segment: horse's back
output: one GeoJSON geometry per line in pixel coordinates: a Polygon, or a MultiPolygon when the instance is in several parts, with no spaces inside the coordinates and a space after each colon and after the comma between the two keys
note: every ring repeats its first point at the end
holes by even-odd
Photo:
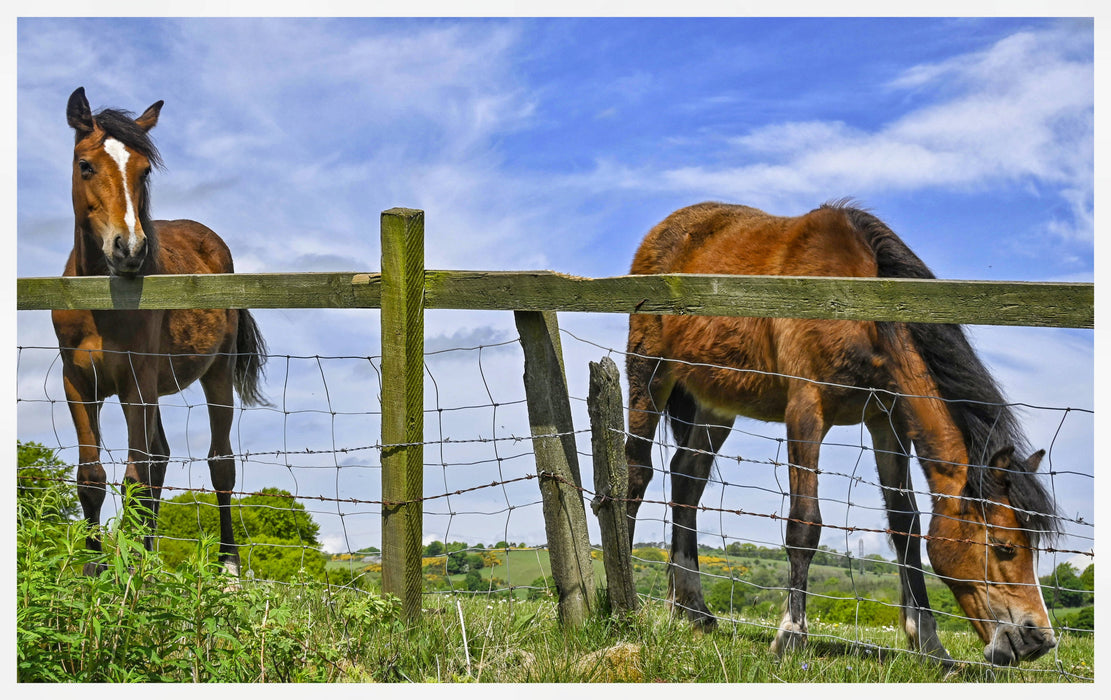
{"type": "MultiPolygon", "coordinates": [[[[702,403],[725,414],[746,415],[764,420],[782,421],[790,395],[788,376],[849,385],[887,385],[875,324],[866,322],[768,318],[634,315],[630,320],[629,352],[682,361],[670,367],[671,376],[702,403]],[[747,370],[756,372],[735,372],[714,367],[747,370]]],[[[876,276],[878,268],[870,246],[841,207],[823,207],[797,217],[774,216],[750,207],[705,202],[677,211],[651,230],[634,259],[633,274],[670,273],[822,276],[876,276]]],[[[830,422],[859,422],[860,408],[850,401],[843,410],[831,411],[830,422]]],[[[830,397],[832,407],[846,397],[830,397]]]]}
{"type": "Polygon", "coordinates": [[[646,236],[639,247],[630,270],[632,274],[653,274],[679,272],[676,268],[692,251],[730,227],[776,218],[760,210],[748,206],[713,202],[705,202],[677,210],[654,227],[646,236]]]}
{"type": "Polygon", "coordinates": [[[631,270],[633,274],[673,273],[828,276],[875,276],[877,272],[874,255],[866,241],[840,207],[823,207],[796,217],[774,216],[748,206],[708,202],[678,210],[652,229],[638,250],[631,270]]]}
{"type": "Polygon", "coordinates": [[[230,249],[220,236],[203,224],[190,220],[181,219],[177,220],[157,220],[152,222],[156,230],[159,252],[159,272],[163,274],[188,274],[229,273],[234,271],[230,249]]]}

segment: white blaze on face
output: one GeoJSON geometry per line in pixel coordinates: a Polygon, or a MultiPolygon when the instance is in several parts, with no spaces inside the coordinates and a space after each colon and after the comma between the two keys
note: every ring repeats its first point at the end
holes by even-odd
{"type": "MultiPolygon", "coordinates": [[[[108,138],[104,142],[104,149],[118,166],[120,170],[125,200],[125,207],[124,222],[128,232],[128,250],[133,252],[136,248],[138,243],[137,220],[133,203],[132,193],[129,187],[126,168],[129,157],[129,153],[126,147],[116,139],[108,138]]],[[[111,251],[111,243],[106,241],[105,245],[107,254],[111,251]]]]}

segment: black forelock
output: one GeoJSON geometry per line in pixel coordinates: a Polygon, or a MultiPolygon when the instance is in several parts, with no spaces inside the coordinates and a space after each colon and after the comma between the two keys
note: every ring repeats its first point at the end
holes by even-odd
{"type": "Polygon", "coordinates": [[[162,167],[161,157],[148,132],[138,125],[133,114],[125,110],[109,109],[104,109],[94,115],[94,121],[110,137],[119,141],[128,147],[140,153],[149,160],[152,166],[158,168],[162,167]]]}

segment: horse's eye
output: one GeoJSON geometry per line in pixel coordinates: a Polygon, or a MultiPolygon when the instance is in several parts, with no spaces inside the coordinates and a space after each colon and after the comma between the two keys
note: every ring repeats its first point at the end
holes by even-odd
{"type": "Polygon", "coordinates": [[[87,178],[91,177],[96,172],[91,164],[84,160],[79,160],[78,165],[82,177],[87,178]]]}
{"type": "Polygon", "coordinates": [[[1016,551],[1016,547],[1012,544],[1008,542],[993,539],[990,544],[1000,556],[1009,557],[1014,555],[1016,551]]]}

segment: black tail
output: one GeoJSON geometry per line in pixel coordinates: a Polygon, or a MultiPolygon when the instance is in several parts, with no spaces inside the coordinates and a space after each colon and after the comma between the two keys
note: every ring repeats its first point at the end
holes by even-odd
{"type": "MultiPolygon", "coordinates": [[[[940,397],[950,402],[950,411],[965,440],[969,458],[982,464],[1000,447],[1012,445],[1025,455],[1028,448],[1013,411],[1008,406],[997,384],[970,344],[962,327],[954,324],[906,323],[918,352],[929,369],[939,389],[940,397]]],[[[863,235],[875,254],[879,277],[934,279],[934,274],[929,269],[894,232],[873,215],[857,209],[843,208],[844,212],[854,227],[863,235]]],[[[882,330],[892,324],[876,324],[882,330]]]]}
{"type": "Polygon", "coordinates": [[[256,322],[247,309],[240,309],[239,316],[236,349],[237,356],[233,376],[233,384],[244,405],[257,405],[266,406],[270,405],[261,392],[259,387],[260,379],[263,373],[263,366],[267,359],[267,348],[256,322]]]}

